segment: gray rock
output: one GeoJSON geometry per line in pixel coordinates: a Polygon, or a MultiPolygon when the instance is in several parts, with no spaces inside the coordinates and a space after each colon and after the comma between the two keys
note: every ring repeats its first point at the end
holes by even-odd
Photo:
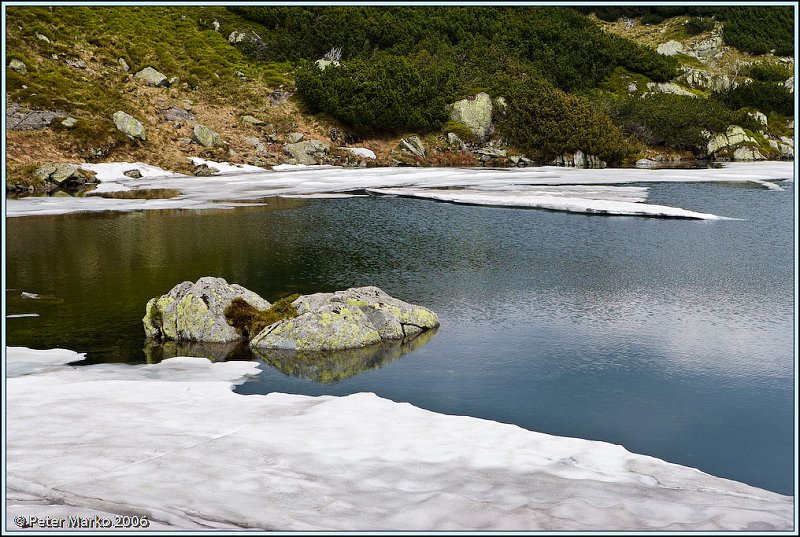
{"type": "Polygon", "coordinates": [[[276,108],[281,106],[286,103],[291,95],[291,93],[287,92],[281,87],[279,87],[271,92],[269,96],[270,106],[276,108]]]}
{"type": "Polygon", "coordinates": [[[485,148],[480,148],[476,151],[479,155],[486,156],[490,158],[507,157],[507,151],[498,149],[491,147],[483,147],[485,148]]]}
{"type": "Polygon", "coordinates": [[[332,65],[332,66],[336,67],[340,66],[340,62],[335,60],[331,60],[322,59],[315,61],[315,65],[321,70],[325,70],[328,67],[332,65]]]}
{"type": "Polygon", "coordinates": [[[737,161],[747,161],[766,160],[766,158],[762,155],[758,149],[753,147],[747,146],[742,146],[735,149],[733,157],[737,161]]]}
{"type": "Polygon", "coordinates": [[[781,158],[794,159],[793,144],[788,144],[782,141],[781,142],[769,139],[768,142],[771,147],[776,150],[780,153],[781,158]]]}
{"type": "Polygon", "coordinates": [[[51,42],[49,38],[46,36],[42,34],[37,32],[36,35],[37,39],[38,39],[47,43],[49,43],[51,42]]]}
{"type": "Polygon", "coordinates": [[[653,167],[659,165],[657,164],[659,163],[654,160],[644,158],[636,161],[635,166],[638,168],[648,168],[653,167]]]}
{"type": "Polygon", "coordinates": [[[294,159],[297,164],[313,165],[317,163],[317,159],[324,157],[330,150],[330,146],[322,142],[315,140],[308,140],[295,143],[284,144],[284,151],[294,159]]]}
{"type": "Polygon", "coordinates": [[[661,44],[656,48],[657,53],[667,56],[672,56],[683,52],[683,46],[679,41],[671,40],[661,44]]]}
{"type": "Polygon", "coordinates": [[[418,136],[414,135],[407,138],[401,139],[400,143],[400,147],[410,152],[414,155],[421,158],[425,158],[426,152],[425,147],[421,140],[418,136]]]}
{"type": "Polygon", "coordinates": [[[137,169],[133,169],[123,172],[123,174],[127,177],[137,179],[142,177],[142,176],[141,172],[137,169]]]}
{"type": "Polygon", "coordinates": [[[493,109],[491,97],[487,94],[482,92],[478,94],[456,102],[451,105],[450,114],[450,119],[463,124],[468,127],[473,134],[481,141],[487,141],[493,129],[492,118],[492,111],[493,109]]]}
{"type": "Polygon", "coordinates": [[[449,146],[457,148],[462,151],[466,151],[468,146],[462,141],[458,135],[452,132],[448,132],[447,135],[448,144],[449,146]]]}
{"type": "Polygon", "coordinates": [[[67,184],[79,184],[92,183],[96,182],[96,172],[89,170],[82,169],[75,165],[65,164],[48,163],[37,168],[32,174],[42,182],[48,182],[57,186],[61,186],[67,184]]]}
{"type": "Polygon", "coordinates": [[[196,118],[192,113],[187,110],[177,107],[171,107],[159,111],[159,117],[164,120],[179,124],[186,122],[194,121],[196,118]]]}
{"type": "Polygon", "coordinates": [[[220,145],[222,142],[220,135],[211,129],[201,124],[196,124],[193,129],[193,140],[204,147],[212,147],[220,145]]]}
{"type": "Polygon", "coordinates": [[[718,59],[723,54],[723,38],[719,35],[714,35],[709,38],[695,44],[687,53],[703,61],[718,59]]]}
{"type": "Polygon", "coordinates": [[[755,111],[757,112],[750,112],[749,111],[748,116],[753,118],[766,128],[768,125],[768,120],[766,116],[766,115],[759,111],[755,111]]]}
{"type": "Polygon", "coordinates": [[[133,139],[146,140],[146,135],[145,130],[141,122],[140,122],[132,116],[122,111],[117,111],[112,115],[112,119],[117,129],[119,130],[133,139]]]}
{"type": "Polygon", "coordinates": [[[11,59],[8,65],[10,69],[21,74],[27,74],[27,67],[25,63],[20,60],[16,59],[11,59]]]}
{"type": "Polygon", "coordinates": [[[698,98],[698,96],[674,83],[670,82],[662,83],[647,82],[647,89],[654,93],[662,93],[686,96],[694,98],[698,98]]]}
{"type": "Polygon", "coordinates": [[[169,85],[169,80],[165,75],[153,68],[148,66],[138,72],[134,76],[134,78],[139,80],[150,86],[159,87],[165,87],[169,85]]]}
{"type": "Polygon", "coordinates": [[[291,133],[286,136],[286,139],[287,143],[292,144],[300,142],[304,139],[304,135],[301,133],[291,133]]]}
{"type": "Polygon", "coordinates": [[[254,125],[263,125],[266,123],[265,122],[257,118],[252,115],[244,115],[240,118],[245,122],[254,125]]]}
{"type": "Polygon", "coordinates": [[[208,166],[208,165],[204,163],[198,165],[194,167],[193,172],[193,176],[204,177],[212,176],[220,172],[219,170],[213,167],[208,166]]]}
{"type": "Polygon", "coordinates": [[[784,83],[784,87],[788,89],[790,93],[793,93],[794,85],[794,77],[792,76],[787,79],[784,83]]]}
{"type": "Polygon", "coordinates": [[[124,72],[128,72],[130,70],[130,66],[127,63],[123,58],[119,58],[117,61],[120,66],[124,72]]]}
{"type": "Polygon", "coordinates": [[[67,65],[80,69],[86,69],[87,67],[86,63],[83,60],[79,59],[69,59],[71,60],[66,60],[67,65]]]}
{"type": "Polygon", "coordinates": [[[635,93],[638,89],[638,88],[635,82],[630,82],[627,87],[627,91],[630,93],[635,93]]]}
{"type": "Polygon", "coordinates": [[[26,108],[22,108],[18,103],[12,103],[6,110],[6,125],[9,130],[41,130],[49,127],[55,118],[63,116],[64,115],[56,111],[40,110],[31,110],[26,108]]]}
{"type": "Polygon", "coordinates": [[[72,117],[69,117],[61,121],[61,125],[67,128],[73,128],[77,123],[77,119],[72,117]]]}
{"type": "Polygon", "coordinates": [[[315,351],[341,350],[364,347],[385,340],[399,340],[415,337],[424,331],[437,327],[439,323],[438,317],[429,309],[404,302],[390,296],[376,287],[361,287],[333,293],[320,293],[302,296],[292,302],[299,313],[298,317],[283,320],[267,327],[250,341],[250,346],[259,349],[287,349],[315,351]]]}
{"type": "Polygon", "coordinates": [[[186,281],[173,287],[167,294],[151,299],[147,304],[143,323],[147,338],[183,341],[214,342],[227,342],[242,339],[236,330],[227,323],[224,312],[234,298],[241,298],[258,309],[266,309],[271,306],[268,302],[255,293],[235,284],[230,284],[222,278],[202,277],[195,283],[186,281]]]}
{"type": "Polygon", "coordinates": [[[735,81],[733,75],[721,74],[715,74],[705,70],[692,68],[686,68],[678,79],[679,80],[690,86],[719,92],[729,89],[738,85],[735,81]]]}
{"type": "Polygon", "coordinates": [[[722,150],[741,144],[748,144],[757,145],[756,140],[746,134],[744,130],[740,126],[730,125],[727,129],[725,133],[721,133],[711,136],[707,144],[707,150],[708,154],[712,155],[722,150]]]}

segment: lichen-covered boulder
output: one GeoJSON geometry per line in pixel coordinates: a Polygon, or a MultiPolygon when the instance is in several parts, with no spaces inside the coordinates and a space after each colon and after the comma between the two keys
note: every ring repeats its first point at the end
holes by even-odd
{"type": "Polygon", "coordinates": [[[284,144],[284,152],[291,156],[294,160],[296,164],[312,165],[317,163],[317,159],[323,158],[330,150],[330,146],[317,140],[307,140],[302,142],[284,144]]]}
{"type": "Polygon", "coordinates": [[[136,119],[132,116],[122,111],[117,111],[112,115],[112,119],[117,129],[131,138],[146,141],[146,136],[145,129],[141,122],[136,119]]]}
{"type": "Polygon", "coordinates": [[[164,87],[169,85],[169,80],[164,74],[153,68],[148,66],[138,72],[133,77],[142,81],[149,86],[164,87]]]}
{"type": "Polygon", "coordinates": [[[450,120],[459,122],[467,126],[474,135],[481,141],[486,141],[489,137],[492,131],[492,101],[490,96],[486,93],[482,92],[467,98],[456,102],[451,105],[450,114],[450,120]]]}
{"type": "Polygon", "coordinates": [[[398,340],[414,337],[422,332],[439,326],[438,316],[429,309],[408,303],[392,297],[376,287],[371,286],[330,293],[318,293],[299,297],[293,303],[299,315],[293,318],[281,320],[265,328],[251,340],[250,347],[304,350],[339,350],[363,347],[384,340],[398,340]]]}
{"type": "Polygon", "coordinates": [[[210,277],[202,277],[194,283],[186,281],[173,287],[167,294],[151,299],[147,304],[143,323],[147,338],[183,341],[214,342],[220,343],[238,340],[242,338],[235,328],[228,323],[224,314],[225,310],[235,298],[241,298],[256,308],[266,310],[271,304],[255,293],[237,284],[230,284],[222,278],[210,277]]]}
{"type": "Polygon", "coordinates": [[[193,140],[204,147],[213,147],[221,144],[222,142],[220,135],[215,131],[201,124],[196,124],[193,129],[193,140]]]}
{"type": "Polygon", "coordinates": [[[414,135],[407,138],[400,139],[400,147],[405,150],[420,158],[424,158],[426,154],[426,150],[424,144],[418,136],[414,135]]]}

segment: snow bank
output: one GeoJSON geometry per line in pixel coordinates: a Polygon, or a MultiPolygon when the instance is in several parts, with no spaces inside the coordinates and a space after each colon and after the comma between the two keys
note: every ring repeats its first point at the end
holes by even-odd
{"type": "Polygon", "coordinates": [[[346,150],[355,155],[374,160],[376,158],[376,154],[371,150],[366,148],[354,147],[341,147],[340,149],[346,150]]]}
{"type": "Polygon", "coordinates": [[[791,530],[793,499],[635,453],[613,444],[547,435],[481,419],[439,414],[365,393],[341,397],[313,397],[283,394],[243,396],[233,393],[229,384],[257,371],[255,362],[214,363],[200,358],[174,358],[153,366],[100,365],[81,367],[57,366],[83,355],[64,350],[42,351],[8,348],[9,365],[42,361],[56,370],[17,372],[7,380],[7,530],[14,529],[13,516],[32,514],[56,516],[75,511],[144,515],[160,527],[187,529],[229,528],[287,531],[346,530],[666,530],[791,530]]]}
{"type": "MultiPolygon", "coordinates": [[[[6,200],[8,217],[110,210],[118,211],[185,208],[190,209],[225,208],[270,197],[357,193],[369,189],[454,189],[504,191],[508,194],[500,201],[500,205],[509,205],[508,199],[525,187],[547,189],[546,196],[573,197],[582,199],[627,201],[637,203],[646,202],[646,187],[638,187],[641,194],[634,200],[623,200],[631,191],[612,192],[620,185],[635,183],[676,182],[716,182],[752,184],[761,188],[783,189],[773,181],[792,179],[793,175],[793,162],[745,163],[731,163],[721,169],[603,169],[597,170],[551,167],[499,169],[479,168],[418,168],[404,167],[358,169],[326,166],[280,165],[269,171],[254,167],[240,168],[201,159],[193,159],[196,163],[204,162],[226,172],[212,177],[198,177],[173,174],[151,166],[142,170],[143,178],[134,179],[123,176],[122,172],[133,167],[141,168],[140,163],[107,163],[86,166],[97,171],[101,181],[115,183],[118,189],[150,189],[167,188],[179,190],[182,194],[178,198],[157,200],[131,199],[110,199],[94,196],[82,198],[64,197],[30,197],[6,200]]],[[[584,212],[597,205],[607,214],[635,214],[645,216],[663,216],[664,209],[617,212],[603,204],[553,202],[545,199],[549,209],[584,212]]],[[[666,216],[697,218],[693,212],[675,209],[675,213],[666,216]]],[[[485,198],[482,203],[490,204],[493,198],[485,198]]],[[[113,188],[105,183],[103,188],[113,188]]],[[[531,207],[544,205],[526,204],[531,207]]]]}

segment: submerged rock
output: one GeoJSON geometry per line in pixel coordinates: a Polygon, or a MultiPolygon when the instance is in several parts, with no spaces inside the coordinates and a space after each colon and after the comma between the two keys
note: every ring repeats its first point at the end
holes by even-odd
{"type": "Polygon", "coordinates": [[[392,297],[376,287],[371,286],[330,293],[318,293],[299,297],[293,303],[299,316],[279,321],[265,328],[251,340],[251,347],[261,349],[288,349],[302,351],[340,350],[364,347],[386,340],[401,340],[414,337],[425,331],[439,326],[438,316],[427,308],[407,303],[392,297]]]}
{"type": "Polygon", "coordinates": [[[143,324],[147,338],[183,341],[212,342],[220,343],[243,339],[236,329],[227,322],[224,312],[235,298],[241,298],[256,308],[267,309],[271,304],[255,293],[236,284],[230,284],[222,278],[210,277],[202,277],[195,283],[186,281],[173,287],[167,294],[151,299],[147,304],[143,324]]]}

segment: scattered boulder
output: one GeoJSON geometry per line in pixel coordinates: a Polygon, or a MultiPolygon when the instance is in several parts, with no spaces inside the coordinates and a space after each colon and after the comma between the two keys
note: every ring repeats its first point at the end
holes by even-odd
{"type": "Polygon", "coordinates": [[[146,135],[144,127],[141,122],[140,122],[132,116],[122,111],[117,111],[112,115],[112,119],[117,129],[133,139],[146,140],[146,135]]]}
{"type": "Polygon", "coordinates": [[[138,72],[134,76],[134,78],[142,81],[149,86],[160,87],[165,87],[169,86],[169,80],[165,75],[153,68],[148,66],[138,72]]]}
{"type": "Polygon", "coordinates": [[[450,119],[463,124],[468,127],[473,134],[481,141],[487,141],[493,129],[492,118],[492,101],[490,96],[486,93],[478,93],[478,94],[456,102],[450,105],[450,119]]]}
{"type": "Polygon", "coordinates": [[[672,56],[683,52],[684,48],[680,42],[673,40],[671,40],[661,44],[656,48],[657,53],[667,56],[672,56]]]}
{"type": "Polygon", "coordinates": [[[760,152],[757,148],[749,146],[740,146],[734,150],[733,156],[734,160],[739,161],[748,161],[767,160],[760,152]]]}
{"type": "Polygon", "coordinates": [[[55,118],[60,117],[64,115],[56,111],[42,110],[32,110],[22,107],[17,103],[12,103],[6,110],[6,125],[9,130],[41,130],[49,127],[55,118]]]}
{"type": "Polygon", "coordinates": [[[147,304],[143,323],[146,336],[152,339],[184,341],[211,342],[219,343],[239,340],[243,338],[233,326],[229,325],[224,314],[225,310],[235,298],[240,298],[258,309],[266,309],[270,307],[269,303],[257,294],[236,284],[230,284],[222,278],[204,277],[195,282],[185,281],[175,286],[166,294],[150,300],[147,304]]]}
{"type": "Polygon", "coordinates": [[[405,150],[420,158],[424,158],[426,154],[425,146],[421,140],[418,136],[414,135],[407,138],[401,139],[400,143],[400,147],[405,150]]]}
{"type": "Polygon", "coordinates": [[[698,96],[687,90],[672,82],[659,83],[649,82],[647,84],[647,89],[654,93],[661,93],[679,95],[697,98],[698,96]]]}
{"type": "Polygon", "coordinates": [[[335,60],[320,59],[315,62],[315,64],[320,70],[324,70],[329,66],[334,65],[332,66],[336,67],[340,66],[340,62],[335,60]]]}
{"type": "Polygon", "coordinates": [[[270,106],[276,108],[286,103],[291,95],[290,93],[285,91],[282,86],[271,92],[269,96],[270,106]]]}
{"type": "Polygon", "coordinates": [[[317,159],[324,157],[330,151],[330,146],[322,142],[315,140],[308,140],[295,143],[290,143],[284,144],[284,151],[298,164],[312,165],[317,163],[317,159]]]}
{"type": "Polygon", "coordinates": [[[533,161],[523,156],[513,155],[508,157],[510,162],[515,166],[520,167],[525,167],[533,165],[533,161]]]}
{"type": "Polygon", "coordinates": [[[787,79],[784,83],[784,87],[788,89],[790,93],[793,93],[794,85],[794,77],[792,76],[787,79]]]}
{"type": "Polygon", "coordinates": [[[208,148],[221,145],[222,141],[220,135],[212,129],[200,124],[196,124],[193,129],[193,140],[204,147],[208,147],[208,148]]]}
{"type": "Polygon", "coordinates": [[[96,172],[80,168],[77,165],[49,163],[41,166],[34,171],[33,175],[43,183],[48,182],[58,186],[65,186],[69,184],[75,185],[80,184],[96,183],[96,172]]]}
{"type": "Polygon", "coordinates": [[[766,116],[766,115],[759,111],[755,111],[757,112],[748,112],[748,116],[753,118],[766,128],[768,125],[768,120],[766,116]]]}
{"type": "Polygon", "coordinates": [[[435,313],[426,308],[407,303],[392,297],[376,287],[371,286],[330,293],[318,293],[299,297],[292,304],[300,315],[279,321],[265,328],[251,340],[250,346],[257,349],[290,349],[300,351],[331,351],[364,347],[386,340],[401,340],[415,337],[423,332],[439,326],[439,320],[435,313]]]}
{"type": "Polygon", "coordinates": [[[65,127],[66,128],[73,128],[77,123],[77,119],[72,117],[68,117],[61,121],[61,125],[65,127]]]}
{"type": "Polygon", "coordinates": [[[287,143],[292,144],[300,142],[304,139],[304,135],[301,133],[291,133],[286,136],[286,139],[287,143]]]}
{"type": "Polygon", "coordinates": [[[196,165],[193,170],[193,176],[204,177],[212,176],[220,172],[217,168],[211,167],[204,163],[196,165]]]}
{"type": "Polygon", "coordinates": [[[263,143],[259,138],[253,137],[246,137],[242,138],[242,142],[254,148],[256,156],[264,157],[268,155],[266,147],[263,143]]]}
{"type": "Polygon", "coordinates": [[[180,126],[187,122],[195,121],[196,117],[190,112],[182,108],[173,106],[159,111],[159,116],[162,120],[172,122],[177,126],[180,126]]]}
{"type": "Polygon", "coordinates": [[[51,41],[48,37],[43,34],[37,32],[36,35],[37,39],[41,41],[43,41],[47,43],[50,43],[51,41]]]}
{"type": "Polygon", "coordinates": [[[120,66],[124,72],[128,72],[130,71],[130,67],[127,62],[123,58],[119,58],[117,61],[120,66]]]}
{"type": "Polygon", "coordinates": [[[466,145],[457,134],[452,132],[448,132],[447,137],[448,145],[451,147],[457,148],[461,151],[465,151],[468,149],[466,145]]]}
{"type": "Polygon", "coordinates": [[[742,144],[747,144],[758,145],[755,139],[749,136],[741,126],[730,125],[725,132],[711,136],[707,144],[707,150],[708,154],[712,155],[724,149],[730,148],[742,144]]]}
{"type": "Polygon", "coordinates": [[[27,67],[25,63],[20,60],[16,59],[11,59],[8,65],[10,69],[21,74],[27,74],[27,67]]]}
{"type": "Polygon", "coordinates": [[[137,169],[132,169],[123,172],[123,175],[130,178],[137,179],[141,178],[142,176],[141,172],[137,169]]]}
{"type": "Polygon", "coordinates": [[[771,139],[767,141],[771,147],[776,150],[780,153],[781,158],[790,159],[794,158],[793,148],[793,144],[789,144],[782,141],[776,141],[771,139]]]}
{"type": "Polygon", "coordinates": [[[258,126],[260,125],[264,125],[266,123],[252,115],[247,114],[249,115],[244,115],[240,118],[246,123],[247,123],[258,126]]]}
{"type": "Polygon", "coordinates": [[[708,71],[700,69],[686,68],[678,79],[679,80],[690,86],[719,92],[727,90],[737,86],[733,76],[724,74],[714,74],[708,71]]]}
{"type": "Polygon", "coordinates": [[[712,35],[712,36],[695,44],[695,45],[686,52],[688,54],[703,61],[714,60],[718,59],[724,53],[723,40],[720,35],[712,35]]]}
{"type": "Polygon", "coordinates": [[[70,60],[66,60],[66,64],[72,67],[79,69],[86,69],[87,67],[86,63],[83,60],[79,59],[68,59],[70,60]]]}

